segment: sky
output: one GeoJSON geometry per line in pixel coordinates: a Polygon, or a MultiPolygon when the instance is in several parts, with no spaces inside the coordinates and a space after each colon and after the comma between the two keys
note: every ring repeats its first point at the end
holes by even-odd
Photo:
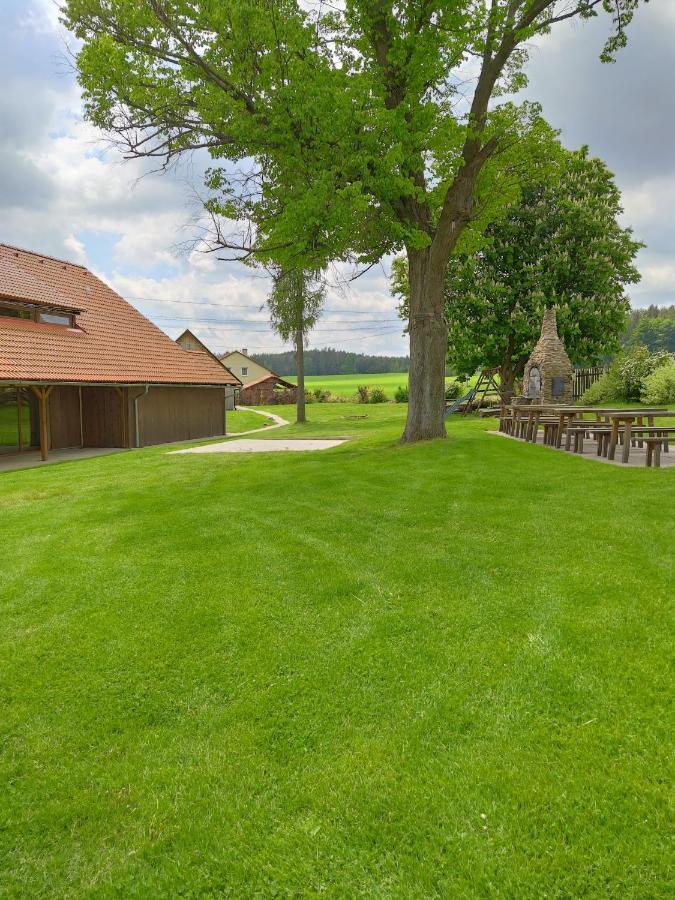
{"type": "MultiPolygon", "coordinates": [[[[57,7],[49,0],[0,0],[0,236],[1,241],[86,265],[174,338],[188,326],[216,352],[240,347],[255,352],[286,349],[270,329],[263,306],[268,288],[266,280],[240,263],[227,263],[185,247],[194,233],[195,197],[207,159],[197,156],[170,175],[151,174],[148,162],[122,159],[83,118],[80,92],[65,51],[73,41],[58,23],[57,7]]],[[[585,144],[609,165],[623,194],[624,221],[646,245],[637,258],[642,282],[628,289],[633,306],[675,303],[675,0],[653,0],[638,10],[629,32],[629,45],[611,66],[598,60],[609,26],[608,18],[562,24],[532,47],[527,72],[530,82],[522,96],[541,102],[545,118],[560,131],[563,142],[570,149],[585,144]]],[[[407,346],[389,289],[387,262],[356,281],[329,291],[326,312],[309,340],[312,347],[330,346],[367,353],[406,354],[407,346]]]]}

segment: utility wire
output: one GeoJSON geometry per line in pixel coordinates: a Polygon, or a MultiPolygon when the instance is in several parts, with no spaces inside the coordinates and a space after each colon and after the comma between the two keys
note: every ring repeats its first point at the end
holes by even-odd
{"type": "MultiPolygon", "coordinates": [[[[138,302],[165,303],[198,306],[208,306],[215,307],[219,309],[242,309],[253,310],[257,305],[260,312],[265,308],[265,304],[222,304],[217,302],[200,300],[184,299],[186,300],[148,297],[126,297],[127,302],[133,303],[138,302]]],[[[333,308],[327,307],[324,311],[330,313],[347,313],[357,315],[371,315],[378,310],[361,310],[345,308],[333,308]]],[[[382,310],[383,314],[388,314],[389,310],[382,310]]]]}

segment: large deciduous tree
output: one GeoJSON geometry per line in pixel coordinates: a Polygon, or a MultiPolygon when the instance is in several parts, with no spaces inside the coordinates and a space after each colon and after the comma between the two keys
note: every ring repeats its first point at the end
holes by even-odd
{"type": "Polygon", "coordinates": [[[324,302],[324,293],[323,288],[313,275],[300,269],[293,269],[285,272],[282,270],[275,273],[272,289],[268,298],[272,326],[284,341],[292,341],[294,345],[297,383],[296,421],[303,424],[306,420],[305,405],[304,355],[304,349],[308,333],[315,325],[324,302]]]}
{"type": "MultiPolygon", "coordinates": [[[[629,306],[624,287],[640,280],[633,261],[642,244],[633,239],[631,228],[622,228],[618,221],[622,210],[620,193],[603,161],[589,157],[587,148],[572,152],[557,146],[545,166],[531,168],[521,178],[520,199],[507,207],[499,218],[487,227],[480,250],[453,254],[445,273],[445,309],[448,328],[448,361],[458,373],[468,375],[483,367],[498,367],[504,391],[510,394],[539,335],[544,308],[555,305],[559,331],[570,357],[577,362],[593,362],[617,349],[629,306]]],[[[406,300],[407,288],[404,268],[399,264],[395,267],[394,290],[406,300]]]]}
{"type": "Polygon", "coordinates": [[[65,22],[84,43],[77,59],[89,120],[117,135],[130,155],[156,157],[164,163],[196,148],[207,148],[217,163],[208,180],[214,194],[211,211],[247,223],[243,234],[222,240],[220,245],[286,269],[322,270],[332,260],[354,258],[368,264],[405,247],[410,279],[410,400],[404,440],[443,436],[444,368],[447,345],[443,290],[444,270],[466,224],[483,211],[491,193],[488,162],[512,143],[528,111],[494,99],[521,85],[526,42],[564,20],[590,17],[605,9],[614,22],[603,56],[606,60],[625,43],[625,29],[640,0],[407,0],[350,0],[337,4],[273,0],[64,0],[65,22]]]}

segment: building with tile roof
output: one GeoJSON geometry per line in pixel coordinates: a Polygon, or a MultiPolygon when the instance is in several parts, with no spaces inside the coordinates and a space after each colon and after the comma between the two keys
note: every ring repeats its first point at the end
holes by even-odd
{"type": "Polygon", "coordinates": [[[240,386],[240,381],[203,346],[187,350],[175,342],[85,267],[0,243],[0,448],[22,451],[39,445],[44,459],[51,448],[82,447],[132,447],[225,434],[225,390],[240,386]]]}

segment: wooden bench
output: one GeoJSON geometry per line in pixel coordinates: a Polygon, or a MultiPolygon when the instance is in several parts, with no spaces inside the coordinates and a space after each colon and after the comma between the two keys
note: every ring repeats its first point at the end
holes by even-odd
{"type": "Polygon", "coordinates": [[[661,450],[664,442],[663,437],[653,436],[648,436],[643,439],[646,445],[646,467],[660,467],[661,450]]]}
{"type": "MultiPolygon", "coordinates": [[[[652,458],[655,466],[660,466],[661,447],[667,453],[669,449],[669,435],[675,435],[675,427],[669,426],[633,426],[630,437],[630,445],[635,446],[641,446],[643,442],[647,445],[647,452],[646,465],[650,467],[652,458]]],[[[583,441],[587,432],[591,432],[597,441],[597,455],[608,457],[612,431],[612,427],[604,424],[580,423],[570,426],[570,437],[574,434],[574,452],[583,452],[583,441]]],[[[625,431],[621,430],[619,436],[625,442],[625,431]]],[[[622,461],[628,461],[627,453],[624,460],[622,456],[622,461]]]]}
{"type": "Polygon", "coordinates": [[[583,453],[584,447],[584,439],[587,433],[592,433],[597,442],[597,456],[606,455],[611,435],[611,426],[596,423],[590,422],[576,422],[571,424],[566,427],[566,436],[565,449],[570,451],[571,447],[572,438],[574,438],[574,453],[583,453]]]}

